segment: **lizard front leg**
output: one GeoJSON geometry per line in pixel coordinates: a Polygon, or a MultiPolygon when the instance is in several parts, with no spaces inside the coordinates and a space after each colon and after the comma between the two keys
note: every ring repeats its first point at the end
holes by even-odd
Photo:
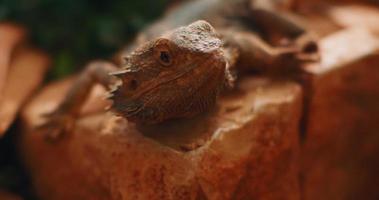
{"type": "Polygon", "coordinates": [[[110,86],[116,81],[114,77],[109,75],[109,73],[116,70],[117,68],[114,64],[104,61],[95,61],[90,63],[86,66],[84,70],[75,81],[71,87],[61,103],[56,110],[46,115],[47,122],[40,127],[43,129],[47,140],[54,141],[62,137],[64,133],[69,131],[73,126],[76,118],[78,117],[80,110],[84,103],[92,87],[97,83],[98,83],[108,88],[110,86]]]}

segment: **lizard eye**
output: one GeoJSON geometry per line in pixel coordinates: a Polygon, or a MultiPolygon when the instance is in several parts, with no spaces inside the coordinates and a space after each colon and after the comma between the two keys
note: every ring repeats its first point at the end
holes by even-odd
{"type": "Polygon", "coordinates": [[[168,66],[172,64],[173,60],[172,55],[170,51],[170,43],[168,39],[161,38],[156,41],[154,48],[154,53],[155,57],[159,63],[165,66],[168,66]]]}
{"type": "Polygon", "coordinates": [[[171,63],[171,57],[169,52],[167,51],[161,51],[160,54],[159,58],[161,63],[161,64],[166,65],[170,65],[171,63]]]}

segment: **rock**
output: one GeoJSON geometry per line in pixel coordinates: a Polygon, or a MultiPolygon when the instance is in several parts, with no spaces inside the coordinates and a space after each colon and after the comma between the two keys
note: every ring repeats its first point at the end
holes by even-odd
{"type": "Polygon", "coordinates": [[[14,54],[10,66],[11,66],[7,75],[7,79],[3,93],[3,96],[0,100],[0,137],[4,134],[15,118],[20,108],[27,99],[43,81],[44,75],[46,71],[49,64],[49,59],[47,55],[38,50],[27,47],[18,49],[14,54]]]}
{"type": "Polygon", "coordinates": [[[8,71],[9,66],[10,68],[11,56],[15,48],[22,40],[24,38],[25,32],[22,28],[16,25],[10,23],[6,23],[2,22],[3,23],[0,23],[0,73],[0,100],[2,96],[2,91],[4,87],[7,77],[8,71]]]}
{"type": "Polygon", "coordinates": [[[47,55],[35,49],[28,47],[22,46],[26,35],[25,30],[20,26],[10,23],[2,22],[0,25],[0,102],[0,137],[2,137],[15,118],[18,111],[25,101],[39,85],[42,81],[49,62],[47,55]]]}
{"type": "Polygon", "coordinates": [[[368,6],[363,4],[351,4],[349,5],[345,5],[330,7],[328,14],[330,18],[338,24],[343,27],[359,27],[367,29],[372,31],[377,34],[379,34],[379,7],[368,6]]]}
{"type": "Polygon", "coordinates": [[[39,115],[55,107],[69,83],[63,82],[46,88],[27,106],[22,115],[24,131],[20,142],[25,162],[28,167],[39,196],[43,199],[209,199],[299,199],[298,158],[299,141],[298,136],[298,123],[301,111],[301,89],[297,84],[289,82],[276,82],[263,78],[251,78],[243,80],[238,90],[222,98],[214,110],[195,119],[173,121],[157,126],[139,127],[109,113],[101,113],[82,116],[74,131],[57,144],[50,144],[43,140],[42,133],[32,129],[42,121],[39,115]]]}
{"type": "MultiPolygon", "coordinates": [[[[379,1],[375,0],[306,0],[308,1],[295,0],[291,0],[296,2],[297,1],[298,7],[298,8],[312,12],[312,8],[316,8],[316,9],[320,6],[331,6],[329,5],[337,6],[341,6],[342,8],[346,6],[348,7],[351,5],[355,6],[354,5],[356,4],[365,5],[373,7],[378,7],[379,5],[379,1]]],[[[320,10],[322,14],[324,11],[329,12],[326,10],[320,10]]],[[[355,12],[354,12],[350,14],[353,15],[354,15],[355,12]]],[[[365,21],[368,19],[364,19],[365,21]]]]}
{"type": "Polygon", "coordinates": [[[311,81],[311,94],[307,111],[307,121],[302,149],[303,169],[302,174],[305,199],[379,199],[377,188],[379,184],[379,177],[376,172],[379,167],[378,153],[379,155],[379,123],[379,55],[375,52],[379,52],[379,39],[364,29],[353,28],[333,34],[321,42],[322,61],[320,65],[308,66],[308,71],[314,75],[311,81]]]}

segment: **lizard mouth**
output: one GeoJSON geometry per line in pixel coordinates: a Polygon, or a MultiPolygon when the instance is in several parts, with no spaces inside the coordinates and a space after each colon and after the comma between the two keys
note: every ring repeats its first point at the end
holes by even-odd
{"type": "Polygon", "coordinates": [[[114,102],[112,106],[113,109],[117,111],[117,113],[118,113],[126,117],[132,117],[136,115],[142,111],[143,107],[144,107],[142,102],[138,101],[128,101],[130,102],[118,103],[114,102]]]}

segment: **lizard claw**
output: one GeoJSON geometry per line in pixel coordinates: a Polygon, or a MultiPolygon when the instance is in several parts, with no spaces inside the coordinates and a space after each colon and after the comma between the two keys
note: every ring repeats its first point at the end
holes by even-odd
{"type": "Polygon", "coordinates": [[[36,128],[43,131],[42,132],[45,140],[51,143],[53,143],[59,140],[65,136],[65,134],[69,132],[73,128],[74,124],[74,117],[70,115],[57,112],[53,112],[51,113],[42,114],[44,118],[47,118],[47,121],[43,124],[36,128]]]}
{"type": "Polygon", "coordinates": [[[302,69],[302,66],[307,63],[315,62],[319,61],[319,56],[318,52],[311,52],[313,53],[304,52],[300,49],[298,47],[294,46],[295,47],[283,47],[277,50],[277,56],[274,62],[278,66],[282,66],[285,72],[286,71],[290,71],[302,69]]]}
{"type": "Polygon", "coordinates": [[[313,62],[316,62],[320,60],[320,54],[319,56],[318,46],[313,36],[308,34],[305,34],[293,41],[292,45],[287,46],[285,47],[281,47],[277,49],[277,53],[278,57],[277,62],[281,64],[285,64],[291,68],[292,67],[296,66],[296,69],[298,66],[302,66],[302,64],[313,62]]]}
{"type": "Polygon", "coordinates": [[[295,47],[296,45],[299,49],[299,51],[296,56],[297,59],[302,62],[316,62],[320,60],[319,49],[318,45],[314,36],[310,34],[304,34],[295,40],[295,47]]]}

